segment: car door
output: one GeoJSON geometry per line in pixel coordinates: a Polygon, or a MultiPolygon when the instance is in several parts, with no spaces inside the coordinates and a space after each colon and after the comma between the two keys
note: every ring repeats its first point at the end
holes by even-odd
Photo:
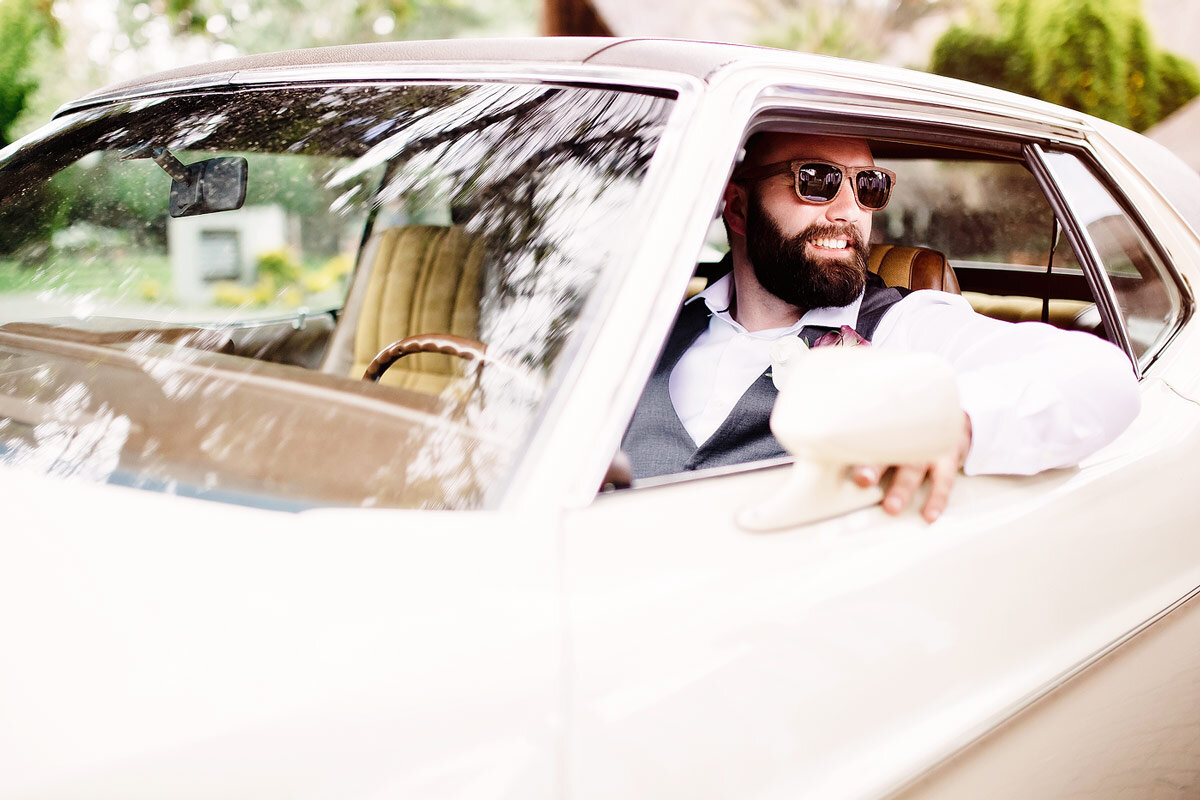
{"type": "MultiPolygon", "coordinates": [[[[1179,285],[1176,313],[1136,356],[1143,410],[1123,435],[1076,467],[1025,477],[960,477],[948,512],[932,527],[911,512],[891,518],[875,507],[769,534],[740,529],[736,512],[779,490],[789,466],[764,464],[699,473],[598,496],[563,520],[569,675],[568,782],[573,796],[596,797],[629,794],[702,797],[874,796],[903,789],[934,790],[912,782],[958,752],[984,766],[947,796],[979,796],[977,788],[1052,794],[1104,785],[1120,767],[1104,757],[1113,740],[1078,739],[1097,703],[1115,709],[1111,693],[1137,679],[1173,687],[1189,679],[1173,660],[1195,622],[1154,629],[1197,587],[1200,552],[1186,508],[1187,488],[1200,474],[1189,455],[1200,442],[1200,410],[1172,387],[1169,367],[1195,358],[1195,335],[1186,321],[1191,299],[1179,285]],[[1028,769],[1029,750],[1004,746],[991,732],[1020,713],[1031,731],[1050,731],[1076,742],[1054,772],[1028,769]],[[1067,707],[1052,701],[1136,651],[1141,665],[1067,707]]],[[[1035,159],[1039,177],[1121,345],[1129,348],[1129,315],[1113,290],[1086,214],[1075,206],[1081,193],[1035,159]]],[[[758,86],[757,120],[794,114],[822,131],[862,131],[882,115],[877,111],[819,117],[819,89],[758,86]]],[[[1152,256],[1166,262],[1156,281],[1195,270],[1195,242],[1168,225],[1171,256],[1125,194],[1111,196],[1152,256]]],[[[947,124],[927,104],[888,99],[890,115],[906,120],[904,135],[947,124]]],[[[1135,760],[1158,745],[1161,735],[1135,740],[1129,727],[1116,738],[1135,760]]],[[[1084,168],[1106,187],[1108,175],[1084,152],[1084,168]]],[[[1169,719],[1192,711],[1191,696],[1169,719]]],[[[868,97],[846,105],[870,106],[868,97]]]]}

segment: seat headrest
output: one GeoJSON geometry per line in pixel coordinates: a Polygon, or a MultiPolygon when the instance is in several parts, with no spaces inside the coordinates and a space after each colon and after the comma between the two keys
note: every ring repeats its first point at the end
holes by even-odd
{"type": "Polygon", "coordinates": [[[871,247],[868,265],[869,270],[879,275],[886,285],[914,289],[933,289],[957,294],[961,293],[957,277],[943,254],[928,248],[882,244],[871,247]]]}

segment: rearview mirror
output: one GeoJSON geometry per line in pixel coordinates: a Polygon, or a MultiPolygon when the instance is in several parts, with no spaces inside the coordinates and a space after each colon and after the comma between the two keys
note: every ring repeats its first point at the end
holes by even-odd
{"type": "Polygon", "coordinates": [[[744,528],[756,531],[773,530],[807,523],[878,503],[883,496],[879,486],[863,489],[848,480],[848,466],[858,464],[886,465],[928,462],[955,446],[962,431],[961,410],[954,371],[946,360],[930,354],[890,352],[871,347],[831,347],[811,350],[792,361],[770,419],[772,431],[783,446],[797,458],[783,487],[770,497],[741,511],[736,521],[744,528]]]}
{"type": "Polygon", "coordinates": [[[248,163],[244,157],[218,157],[182,166],[187,174],[172,178],[169,212],[173,218],[239,209],[245,201],[248,178],[248,163]]]}

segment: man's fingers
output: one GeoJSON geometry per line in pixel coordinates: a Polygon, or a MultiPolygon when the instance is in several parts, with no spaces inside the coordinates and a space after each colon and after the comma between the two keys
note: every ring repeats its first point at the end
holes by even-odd
{"type": "Polygon", "coordinates": [[[895,515],[904,510],[911,502],[916,491],[923,481],[930,465],[904,465],[895,468],[891,482],[883,501],[883,507],[886,512],[895,515]]]}
{"type": "MultiPolygon", "coordinates": [[[[970,417],[963,412],[963,430],[957,447],[932,463],[917,465],[908,465],[893,467],[892,478],[885,494],[882,505],[886,513],[897,515],[910,505],[917,491],[928,475],[930,486],[928,496],[921,510],[923,518],[930,523],[936,521],[945,509],[959,470],[969,452],[972,439],[972,427],[970,417]]],[[[860,466],[852,469],[851,475],[856,484],[864,488],[873,485],[879,480],[880,467],[860,466]]]]}
{"type": "Polygon", "coordinates": [[[937,520],[948,504],[949,497],[957,475],[958,469],[957,463],[958,455],[954,453],[940,459],[932,464],[929,471],[930,481],[930,490],[922,511],[922,516],[927,522],[931,523],[937,520]]]}

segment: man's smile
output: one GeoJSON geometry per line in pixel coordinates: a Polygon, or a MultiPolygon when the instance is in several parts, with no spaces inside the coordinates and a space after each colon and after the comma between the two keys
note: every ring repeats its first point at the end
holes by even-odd
{"type": "Polygon", "coordinates": [[[846,250],[850,245],[848,238],[834,237],[822,237],[818,238],[810,239],[808,243],[817,249],[826,250],[834,250],[839,251],[846,250]]]}

